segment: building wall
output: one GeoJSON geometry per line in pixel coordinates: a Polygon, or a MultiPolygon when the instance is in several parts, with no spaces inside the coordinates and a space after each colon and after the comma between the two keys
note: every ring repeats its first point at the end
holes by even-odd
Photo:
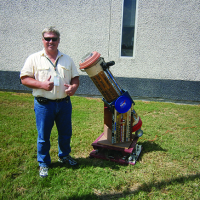
{"type": "MultiPolygon", "coordinates": [[[[21,0],[0,0],[0,40],[1,46],[0,53],[1,57],[0,62],[0,77],[1,81],[0,90],[30,91],[25,87],[19,84],[19,73],[26,59],[29,55],[42,49],[41,34],[44,27],[54,25],[61,33],[61,42],[58,49],[71,56],[79,69],[79,62],[86,53],[94,51],[98,51],[106,61],[114,60],[116,64],[110,68],[122,88],[127,89],[132,97],[149,98],[156,98],[189,101],[200,101],[200,50],[199,52],[200,30],[200,5],[199,1],[193,0],[184,0],[180,1],[168,0],[154,0],[150,1],[146,0],[137,0],[136,29],[136,40],[133,58],[124,58],[120,57],[122,10],[123,0],[78,0],[74,1],[70,0],[58,0],[54,1],[44,0],[33,1],[21,0]]],[[[101,95],[87,75],[79,70],[81,83],[77,93],[81,95],[101,95]]]]}

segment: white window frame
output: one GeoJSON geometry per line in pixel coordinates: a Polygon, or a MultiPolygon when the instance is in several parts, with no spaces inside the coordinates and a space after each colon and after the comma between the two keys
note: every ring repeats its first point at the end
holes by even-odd
{"type": "Polygon", "coordinates": [[[124,6],[124,1],[126,0],[123,0],[122,3],[122,10],[121,25],[121,32],[120,37],[121,35],[120,42],[120,53],[119,51],[120,55],[119,53],[120,58],[135,59],[136,48],[136,44],[137,30],[137,26],[138,10],[138,0],[136,0],[136,5],[135,18],[135,22],[134,37],[133,52],[133,56],[121,56],[122,50],[122,46],[121,48],[122,44],[122,36],[123,22],[124,6]]]}

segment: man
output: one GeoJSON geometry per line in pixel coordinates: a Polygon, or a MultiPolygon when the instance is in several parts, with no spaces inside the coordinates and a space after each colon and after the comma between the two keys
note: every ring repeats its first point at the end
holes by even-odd
{"type": "Polygon", "coordinates": [[[20,76],[22,84],[33,89],[34,103],[34,108],[36,119],[36,125],[38,133],[37,146],[37,158],[40,168],[39,173],[42,178],[48,176],[48,168],[51,162],[49,153],[50,147],[50,135],[55,120],[58,132],[58,154],[59,158],[58,161],[64,163],[68,162],[72,167],[78,163],[70,157],[69,153],[71,152],[70,142],[72,133],[71,122],[72,104],[71,106],[70,96],[74,95],[79,85],[79,75],[77,70],[73,61],[69,56],[62,53],[57,49],[60,42],[60,33],[53,27],[49,28],[45,28],[42,33],[42,41],[44,46],[43,50],[28,57],[21,71],[20,76]]]}

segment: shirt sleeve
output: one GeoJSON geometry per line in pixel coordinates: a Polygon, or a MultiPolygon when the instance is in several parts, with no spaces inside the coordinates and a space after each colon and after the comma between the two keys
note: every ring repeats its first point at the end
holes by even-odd
{"type": "Polygon", "coordinates": [[[79,76],[78,70],[77,69],[73,60],[71,58],[71,66],[72,64],[71,73],[71,77],[73,78],[77,76],[79,76]]]}
{"type": "Polygon", "coordinates": [[[26,60],[24,65],[20,73],[20,78],[24,76],[27,76],[35,78],[34,77],[34,68],[33,61],[31,56],[29,56],[26,60]]]}

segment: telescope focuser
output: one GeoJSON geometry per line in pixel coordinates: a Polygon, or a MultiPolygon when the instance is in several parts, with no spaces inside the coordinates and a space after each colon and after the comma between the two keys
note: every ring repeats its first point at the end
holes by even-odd
{"type": "Polygon", "coordinates": [[[115,65],[115,63],[116,62],[112,61],[106,63],[104,60],[100,65],[101,65],[104,71],[107,71],[105,70],[110,68],[108,67],[115,65]]]}

